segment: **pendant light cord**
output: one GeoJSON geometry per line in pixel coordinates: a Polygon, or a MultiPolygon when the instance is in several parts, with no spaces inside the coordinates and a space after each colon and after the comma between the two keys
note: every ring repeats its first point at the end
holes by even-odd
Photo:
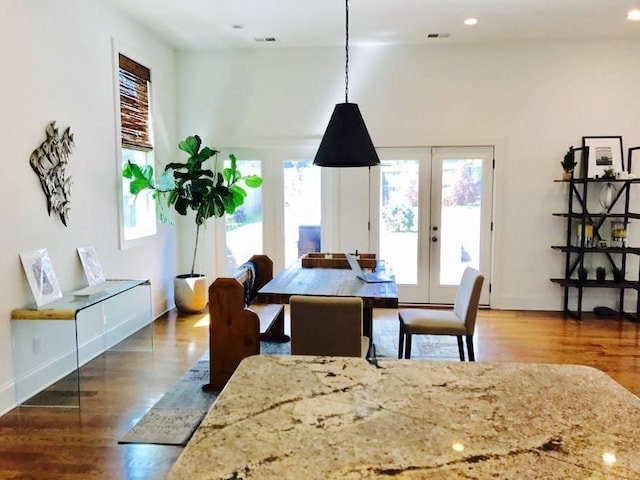
{"type": "Polygon", "coordinates": [[[349,79],[348,75],[349,71],[348,65],[349,63],[349,9],[348,0],[345,0],[346,21],[345,28],[346,33],[345,38],[346,38],[345,47],[345,103],[348,103],[348,99],[349,79]]]}

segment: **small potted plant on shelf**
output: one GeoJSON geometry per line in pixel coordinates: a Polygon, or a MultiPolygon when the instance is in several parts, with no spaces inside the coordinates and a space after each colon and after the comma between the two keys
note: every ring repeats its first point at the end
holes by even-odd
{"type": "Polygon", "coordinates": [[[579,267],[578,270],[578,277],[579,281],[583,282],[587,280],[588,274],[588,269],[584,267],[579,267]]]}
{"type": "Polygon", "coordinates": [[[573,171],[577,163],[575,159],[575,153],[572,145],[564,156],[562,162],[561,160],[561,165],[564,171],[563,176],[563,180],[570,180],[573,175],[573,171]]]}
{"type": "Polygon", "coordinates": [[[614,168],[612,167],[609,167],[605,168],[603,173],[602,178],[607,179],[612,179],[616,178],[616,172],[614,168]]]}
{"type": "Polygon", "coordinates": [[[612,272],[614,281],[619,283],[624,281],[624,277],[625,273],[623,270],[617,268],[613,268],[612,272]]]}
{"type": "Polygon", "coordinates": [[[603,283],[605,280],[607,271],[606,271],[605,267],[600,266],[596,268],[596,281],[599,283],[603,283]]]}

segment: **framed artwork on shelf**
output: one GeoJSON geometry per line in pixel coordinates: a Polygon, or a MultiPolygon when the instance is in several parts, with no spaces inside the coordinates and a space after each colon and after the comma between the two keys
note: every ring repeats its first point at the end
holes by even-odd
{"type": "Polygon", "coordinates": [[[89,286],[98,285],[104,283],[105,279],[101,265],[94,247],[92,246],[87,246],[83,247],[78,247],[77,249],[89,286]]]}
{"type": "Polygon", "coordinates": [[[52,263],[46,249],[37,250],[20,253],[20,258],[30,287],[35,299],[38,308],[62,297],[62,293],[56,278],[52,263]]]}
{"type": "Polygon", "coordinates": [[[583,147],[588,147],[587,174],[588,178],[599,178],[603,176],[606,169],[613,169],[616,173],[624,171],[623,151],[622,140],[622,136],[583,136],[582,141],[583,147]]]}
{"type": "MultiPolygon", "coordinates": [[[[627,162],[627,166],[628,178],[634,178],[639,175],[634,171],[632,160],[634,153],[640,150],[640,146],[636,146],[634,147],[630,147],[628,150],[627,162]]],[[[640,163],[640,152],[636,156],[636,163],[640,163]]],[[[635,170],[639,170],[638,165],[636,165],[635,170]]]]}

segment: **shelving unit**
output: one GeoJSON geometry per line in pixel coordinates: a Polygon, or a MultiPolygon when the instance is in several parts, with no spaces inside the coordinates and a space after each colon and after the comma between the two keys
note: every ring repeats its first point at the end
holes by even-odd
{"type": "Polygon", "coordinates": [[[631,220],[640,219],[640,213],[629,212],[631,187],[640,183],[640,179],[598,178],[572,178],[568,180],[556,180],[555,182],[568,184],[568,207],[566,212],[552,214],[567,219],[566,244],[550,247],[563,253],[565,260],[565,278],[552,278],[551,281],[560,285],[564,290],[563,308],[565,315],[581,320],[583,312],[582,308],[584,291],[591,288],[619,289],[618,307],[612,309],[618,312],[619,316],[627,318],[635,322],[640,322],[640,265],[633,279],[627,271],[629,254],[640,257],[640,248],[627,246],[600,247],[598,242],[605,241],[611,246],[611,222],[618,222],[623,224],[626,233],[631,220]],[[578,271],[585,266],[585,259],[589,256],[602,257],[608,271],[608,278],[603,281],[578,278],[578,271]],[[616,192],[608,206],[604,207],[594,200],[594,195],[599,200],[602,189],[608,183],[613,184],[616,192]],[[634,313],[624,312],[625,293],[628,289],[637,293],[637,301],[634,313]],[[625,276],[618,280],[611,279],[611,273],[614,268],[621,270],[625,276]],[[578,232],[588,232],[588,225],[592,225],[592,237],[590,242],[584,235],[578,235],[578,232]],[[575,309],[570,308],[570,293],[577,293],[575,309]],[[602,210],[596,213],[596,209],[602,210]]]}

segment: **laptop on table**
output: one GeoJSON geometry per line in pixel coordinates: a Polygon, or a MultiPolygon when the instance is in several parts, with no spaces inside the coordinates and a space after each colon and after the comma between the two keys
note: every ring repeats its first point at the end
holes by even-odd
{"type": "Polygon", "coordinates": [[[349,254],[345,254],[347,260],[351,269],[353,270],[356,275],[356,277],[368,283],[384,283],[393,282],[394,279],[386,275],[376,272],[364,272],[361,267],[356,257],[349,254]]]}

